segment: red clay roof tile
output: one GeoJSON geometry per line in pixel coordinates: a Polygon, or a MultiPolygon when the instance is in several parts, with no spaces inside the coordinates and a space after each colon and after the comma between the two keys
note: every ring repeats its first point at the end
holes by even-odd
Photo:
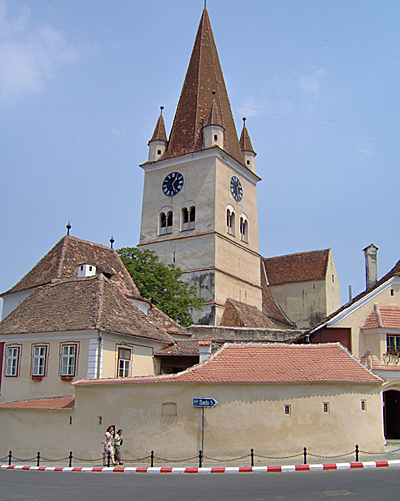
{"type": "Polygon", "coordinates": [[[340,344],[302,345],[270,344],[252,344],[227,344],[208,360],[176,375],[115,380],[78,381],[73,386],[115,384],[162,383],[274,383],[343,383],[382,384],[383,380],[368,370],[340,344]]]}
{"type": "Polygon", "coordinates": [[[326,276],[330,249],[320,250],[293,254],[269,258],[263,258],[264,263],[269,285],[279,285],[287,283],[308,281],[315,280],[324,280],[326,276]]]}
{"type": "Polygon", "coordinates": [[[400,330],[400,307],[396,306],[381,306],[375,303],[374,310],[369,316],[362,328],[364,330],[378,329],[380,328],[387,329],[400,330]]]}
{"type": "Polygon", "coordinates": [[[66,396],[62,397],[42,398],[36,399],[4,403],[0,405],[0,409],[15,409],[38,410],[70,410],[74,408],[75,400],[75,396],[66,396]]]}

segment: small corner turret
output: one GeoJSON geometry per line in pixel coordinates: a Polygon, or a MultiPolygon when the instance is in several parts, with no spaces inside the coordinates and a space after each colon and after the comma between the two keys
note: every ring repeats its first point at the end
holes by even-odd
{"type": "Polygon", "coordinates": [[[224,129],[221,118],[215,98],[216,91],[212,92],[213,97],[211,107],[206,121],[203,130],[203,148],[209,148],[215,146],[219,146],[222,150],[224,146],[224,129]]]}
{"type": "Polygon", "coordinates": [[[165,129],[165,125],[162,113],[164,108],[162,105],[160,108],[160,113],[152,136],[148,143],[149,148],[148,161],[153,162],[159,160],[164,154],[166,150],[168,142],[165,129]]]}
{"type": "Polygon", "coordinates": [[[256,153],[253,148],[250,137],[246,125],[246,119],[247,118],[243,117],[243,126],[240,139],[240,145],[244,159],[245,165],[250,170],[255,173],[255,159],[256,153]]]}

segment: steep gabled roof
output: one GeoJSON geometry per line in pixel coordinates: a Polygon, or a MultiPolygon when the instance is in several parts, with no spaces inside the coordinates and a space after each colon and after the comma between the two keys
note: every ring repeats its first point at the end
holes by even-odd
{"type": "Polygon", "coordinates": [[[191,335],[179,324],[154,305],[152,304],[147,313],[148,318],[165,332],[172,336],[182,336],[187,338],[191,335]]]}
{"type": "Polygon", "coordinates": [[[383,380],[369,371],[341,345],[333,344],[290,345],[282,344],[228,344],[206,361],[175,375],[114,380],[84,380],[73,383],[74,386],[122,384],[165,383],[313,383],[329,383],[382,384],[383,380]]]}
{"type": "Polygon", "coordinates": [[[116,251],[105,246],[76,238],[72,236],[66,235],[14,286],[9,290],[0,296],[12,293],[31,289],[42,285],[77,277],[78,266],[82,264],[87,264],[96,266],[97,272],[106,274],[110,278],[111,282],[117,285],[124,294],[133,298],[141,299],[139,292],[131,277],[124,266],[116,251]]]}
{"type": "Polygon", "coordinates": [[[289,320],[286,315],[280,307],[276,302],[271,293],[268,286],[263,258],[262,257],[260,261],[260,265],[262,296],[262,309],[263,313],[267,315],[270,319],[291,327],[294,327],[294,323],[289,320]]]}
{"type": "Polygon", "coordinates": [[[156,340],[165,343],[172,343],[173,339],[152,322],[111,281],[102,275],[97,275],[87,278],[75,278],[44,285],[36,288],[19,306],[0,322],[0,335],[14,334],[96,330],[101,329],[105,331],[156,340]]]}
{"type": "Polygon", "coordinates": [[[362,328],[364,330],[383,329],[387,329],[400,330],[400,306],[381,306],[377,304],[374,304],[374,310],[369,316],[362,328]]]}
{"type": "Polygon", "coordinates": [[[207,9],[204,9],[199,25],[194,45],[171,131],[168,147],[162,159],[171,158],[202,150],[203,136],[202,131],[212,105],[213,97],[212,92],[216,91],[215,98],[221,123],[224,128],[224,149],[227,153],[244,166],[244,160],[240,147],[229,100],[207,9]]]}
{"type": "Polygon", "coordinates": [[[277,327],[266,315],[255,306],[254,306],[228,298],[225,303],[225,310],[221,322],[221,326],[240,327],[245,327],[260,328],[273,329],[277,327]]]}
{"type": "Polygon", "coordinates": [[[267,258],[263,258],[269,286],[270,285],[280,285],[288,283],[309,281],[316,280],[324,280],[326,276],[329,259],[330,249],[321,250],[292,254],[282,256],[267,258]]]}

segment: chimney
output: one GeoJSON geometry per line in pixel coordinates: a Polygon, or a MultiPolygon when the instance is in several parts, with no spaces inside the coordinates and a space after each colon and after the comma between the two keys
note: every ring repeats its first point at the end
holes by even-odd
{"type": "Polygon", "coordinates": [[[365,258],[366,278],[366,288],[368,289],[374,285],[375,285],[378,280],[377,267],[377,254],[378,248],[373,244],[371,244],[363,250],[365,258]]]}
{"type": "Polygon", "coordinates": [[[201,363],[210,358],[211,354],[211,347],[212,343],[211,339],[207,340],[199,340],[198,345],[199,343],[199,362],[201,363]]]}

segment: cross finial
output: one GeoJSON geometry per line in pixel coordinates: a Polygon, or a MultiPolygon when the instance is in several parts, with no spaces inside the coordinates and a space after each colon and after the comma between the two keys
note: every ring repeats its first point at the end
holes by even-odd
{"type": "Polygon", "coordinates": [[[70,226],[70,222],[69,220],[67,226],[66,224],[67,232],[67,236],[71,235],[70,234],[71,224],[70,226]]]}

